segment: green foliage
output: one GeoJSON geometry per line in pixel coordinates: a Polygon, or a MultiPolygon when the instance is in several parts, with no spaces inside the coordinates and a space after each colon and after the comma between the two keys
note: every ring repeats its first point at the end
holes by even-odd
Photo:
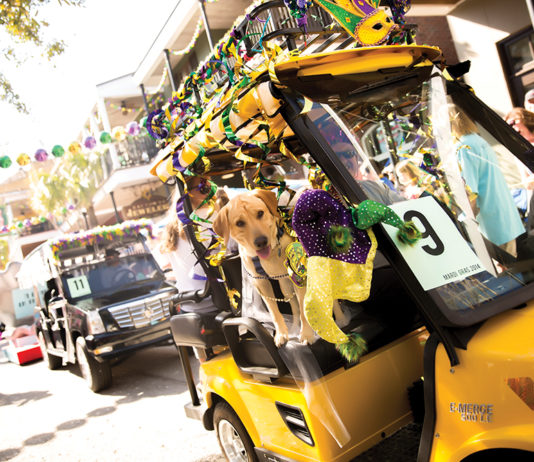
{"type": "Polygon", "coordinates": [[[89,155],[82,153],[75,154],[68,152],[61,160],[59,166],[50,173],[37,173],[31,180],[33,193],[32,206],[35,211],[44,215],[51,213],[55,216],[61,216],[63,210],[72,200],[78,208],[89,207],[96,190],[101,168],[100,155],[93,153],[89,155]]]}
{"type": "MultiPolygon", "coordinates": [[[[0,29],[5,32],[14,44],[30,44],[41,50],[41,56],[49,60],[65,51],[65,45],[63,41],[57,39],[47,43],[43,37],[45,29],[50,25],[46,22],[38,18],[39,9],[50,3],[50,0],[0,0],[0,29]]],[[[20,112],[28,113],[27,108],[5,75],[0,71],[0,101],[4,101],[12,105],[20,112]]],[[[0,49],[0,56],[5,60],[13,62],[19,66],[23,62],[18,58],[12,45],[7,45],[3,43],[0,49]]],[[[83,4],[84,0],[56,0],[60,6],[77,6],[83,4]]]]}

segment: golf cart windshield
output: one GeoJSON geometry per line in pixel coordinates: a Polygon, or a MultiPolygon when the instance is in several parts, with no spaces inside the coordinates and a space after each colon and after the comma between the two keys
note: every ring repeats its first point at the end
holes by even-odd
{"type": "Polygon", "coordinates": [[[393,84],[359,93],[342,100],[330,100],[328,104],[314,104],[307,115],[339,160],[339,167],[349,173],[368,198],[388,204],[405,220],[413,220],[424,238],[414,246],[403,245],[397,240],[394,227],[383,226],[422,287],[431,294],[447,320],[453,325],[470,325],[503,310],[519,305],[533,297],[530,293],[534,274],[534,252],[528,216],[530,192],[527,188],[531,172],[514,154],[522,155],[529,147],[504,123],[495,122],[495,114],[467,91],[452,91],[438,73],[433,78],[401,90],[393,84]],[[518,147],[513,153],[506,147],[518,147]]]}

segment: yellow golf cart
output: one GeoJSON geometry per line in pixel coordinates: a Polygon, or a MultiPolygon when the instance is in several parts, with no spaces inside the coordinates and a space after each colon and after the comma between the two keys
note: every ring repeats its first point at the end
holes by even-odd
{"type": "MultiPolygon", "coordinates": [[[[385,45],[359,47],[344,27],[335,26],[325,11],[310,7],[305,33],[281,1],[257,4],[218,45],[216,51],[181,87],[174,104],[149,118],[150,129],[163,148],[151,171],[164,181],[175,182],[183,197],[186,234],[208,278],[205,291],[178,294],[177,301],[200,300],[210,295],[217,310],[212,314],[184,313],[171,319],[174,340],[181,350],[192,401],[185,409],[188,416],[201,419],[207,430],[216,430],[223,453],[229,461],[437,461],[534,460],[534,339],[534,257],[527,212],[517,199],[533,166],[532,147],[458,79],[461,68],[444,66],[438,48],[414,45],[410,26],[400,23],[385,45]],[[279,209],[289,232],[294,195],[299,187],[326,189],[350,209],[368,198],[390,206],[404,220],[413,220],[423,237],[412,246],[400,242],[393,227],[381,223],[372,227],[378,244],[369,299],[359,303],[339,301],[351,320],[343,332],[359,334],[367,343],[367,352],[354,362],[342,357],[333,344],[320,339],[307,346],[293,339],[278,349],[273,340],[273,327],[235,252],[221,250],[216,235],[210,242],[200,241],[199,228],[211,226],[197,217],[188,199],[185,179],[200,174],[212,188],[269,188],[278,193],[279,209]],[[185,348],[194,347],[201,362],[197,384],[185,348]],[[460,133],[456,123],[463,117],[472,132],[460,133]],[[505,221],[487,217],[488,210],[507,217],[505,221]],[[498,183],[499,193],[488,198],[498,183]]],[[[281,294],[277,281],[271,281],[275,294],[281,294]]]]}

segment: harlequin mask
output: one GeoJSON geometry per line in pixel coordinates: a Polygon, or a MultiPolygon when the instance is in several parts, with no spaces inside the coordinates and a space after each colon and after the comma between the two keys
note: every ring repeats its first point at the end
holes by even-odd
{"type": "Polygon", "coordinates": [[[342,27],[362,45],[367,46],[378,45],[386,41],[393,30],[397,27],[390,17],[382,10],[378,9],[379,0],[316,0],[314,1],[331,14],[342,27]]]}
{"type": "Polygon", "coordinates": [[[396,26],[394,22],[386,14],[383,10],[375,10],[375,11],[361,20],[357,25],[354,31],[354,34],[357,41],[365,45],[371,46],[380,44],[387,40],[392,31],[396,26]]]}

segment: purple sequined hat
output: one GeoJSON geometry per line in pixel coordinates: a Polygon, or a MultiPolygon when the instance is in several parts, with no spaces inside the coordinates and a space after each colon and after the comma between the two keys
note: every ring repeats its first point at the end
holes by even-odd
{"type": "Polygon", "coordinates": [[[292,221],[294,231],[309,257],[316,256],[325,257],[351,263],[362,264],[366,262],[371,248],[371,241],[367,232],[358,229],[354,226],[350,212],[327,192],[323,190],[307,190],[300,197],[295,206],[292,221]],[[351,232],[350,247],[345,251],[341,252],[333,250],[329,242],[328,236],[333,227],[343,227],[351,232]]]}

